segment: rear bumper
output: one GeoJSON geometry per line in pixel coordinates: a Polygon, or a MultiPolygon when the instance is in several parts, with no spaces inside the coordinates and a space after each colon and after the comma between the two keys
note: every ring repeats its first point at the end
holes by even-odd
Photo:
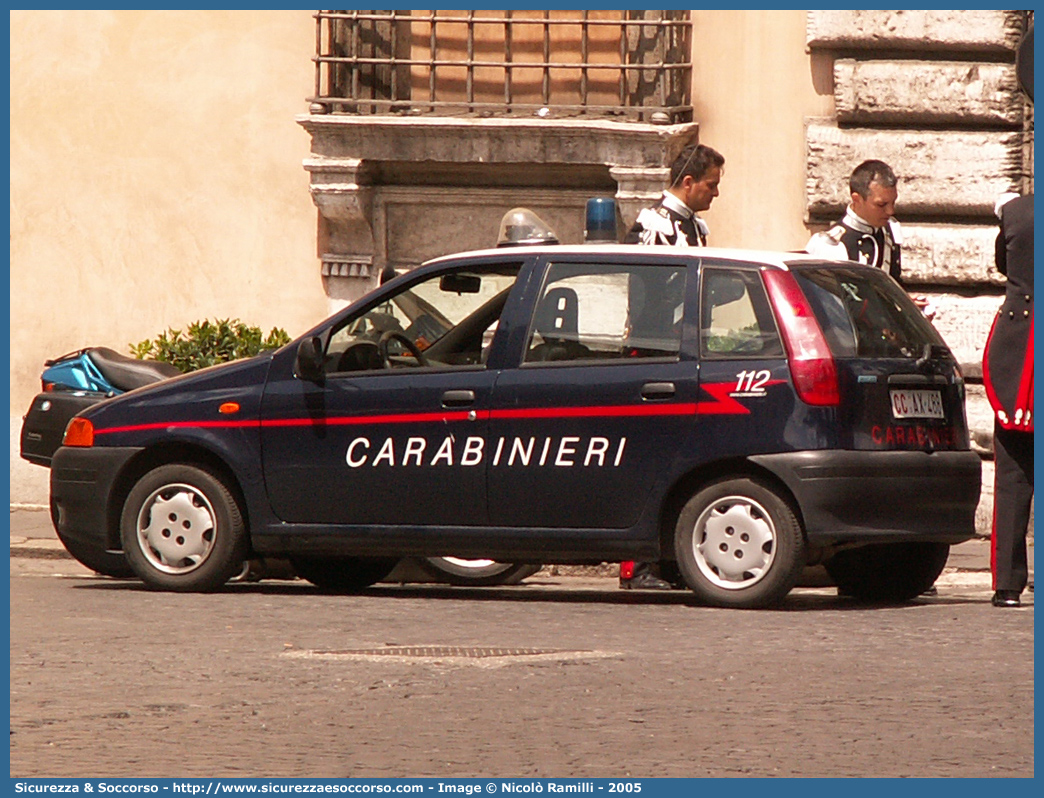
{"type": "Polygon", "coordinates": [[[978,455],[969,451],[945,452],[893,451],[807,451],[751,457],[752,461],[772,472],[784,482],[797,499],[809,543],[814,546],[910,541],[958,543],[975,536],[975,513],[981,489],[981,465],[978,455]]]}
{"type": "Polygon", "coordinates": [[[105,550],[116,550],[120,548],[118,519],[110,516],[111,499],[118,475],[126,463],[142,449],[137,447],[99,447],[87,448],[61,447],[56,451],[51,463],[50,488],[52,503],[58,507],[58,530],[62,535],[87,545],[105,550]]]}
{"type": "Polygon", "coordinates": [[[105,395],[94,393],[55,391],[38,394],[33,400],[24,418],[20,439],[20,456],[32,463],[48,467],[56,450],[61,446],[65,429],[70,419],[83,410],[105,399],[105,395]]]}

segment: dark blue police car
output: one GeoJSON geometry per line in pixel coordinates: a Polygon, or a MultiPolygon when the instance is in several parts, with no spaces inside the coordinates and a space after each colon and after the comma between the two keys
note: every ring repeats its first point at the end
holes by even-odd
{"type": "Polygon", "coordinates": [[[517,562],[581,564],[620,560],[670,560],[702,602],[729,607],[761,607],[782,601],[806,564],[824,563],[842,590],[865,599],[904,600],[929,588],[944,567],[950,545],[972,537],[980,484],[980,459],[969,449],[962,376],[947,346],[898,285],[880,270],[786,253],[591,245],[497,249],[441,258],[395,279],[276,352],[186,375],[94,405],[72,420],[51,465],[51,491],[62,536],[88,546],[123,551],[134,572],[151,588],[184,591],[217,590],[252,556],[288,557],[302,576],[324,589],[351,591],[379,582],[402,556],[459,556],[517,562]]]}

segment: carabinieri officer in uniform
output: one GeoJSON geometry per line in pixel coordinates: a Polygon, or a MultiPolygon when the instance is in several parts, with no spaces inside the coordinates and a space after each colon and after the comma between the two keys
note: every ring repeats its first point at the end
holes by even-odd
{"type": "Polygon", "coordinates": [[[694,145],[684,149],[671,165],[670,174],[671,183],[658,204],[642,210],[624,240],[625,244],[685,246],[707,246],[708,226],[697,214],[708,209],[719,193],[718,187],[722,176],[724,157],[706,145],[694,145]]]}
{"type": "MultiPolygon", "coordinates": [[[[995,261],[998,270],[1007,277],[1005,298],[996,316],[986,344],[983,366],[983,380],[994,415],[995,482],[991,556],[994,593],[992,604],[998,607],[1020,607],[1020,594],[1028,585],[1027,536],[1034,490],[1033,460],[1034,326],[1034,205],[1033,194],[1020,197],[1003,196],[996,206],[1001,228],[996,241],[995,261]]],[[[1032,103],[1033,97],[1033,30],[1032,26],[1019,45],[1017,56],[1017,76],[1023,90],[1032,103]]]]}
{"type": "Polygon", "coordinates": [[[983,376],[987,396],[994,411],[995,486],[991,557],[995,594],[991,603],[1001,607],[1017,607],[1028,580],[1027,548],[1026,542],[1033,492],[1033,385],[1034,381],[1033,346],[1033,245],[1033,194],[1010,200],[999,209],[1001,227],[996,246],[996,266],[1007,278],[1006,295],[991,330],[984,353],[983,376]]]}
{"type": "MultiPolygon", "coordinates": [[[[807,252],[820,257],[852,261],[885,269],[899,284],[903,286],[901,257],[902,237],[900,225],[893,217],[898,194],[896,174],[885,162],[878,160],[865,160],[854,169],[849,179],[851,201],[842,220],[826,231],[813,235],[805,248],[807,252]]],[[[911,295],[911,299],[930,321],[934,317],[935,309],[924,295],[911,295]]]]}
{"type": "Polygon", "coordinates": [[[893,217],[897,198],[897,179],[892,169],[881,160],[867,160],[858,165],[849,178],[851,201],[842,220],[825,232],[813,236],[806,249],[810,254],[854,261],[886,269],[893,278],[901,284],[901,234],[899,225],[893,217]]]}

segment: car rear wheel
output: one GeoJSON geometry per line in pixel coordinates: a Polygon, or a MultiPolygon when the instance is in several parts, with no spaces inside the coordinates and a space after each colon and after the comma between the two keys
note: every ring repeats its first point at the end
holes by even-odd
{"type": "Polygon", "coordinates": [[[333,592],[356,592],[372,585],[388,576],[399,560],[392,558],[334,557],[313,558],[309,557],[294,557],[292,562],[297,574],[321,589],[333,592]]]}
{"type": "Polygon", "coordinates": [[[149,588],[184,592],[217,590],[240,571],[248,550],[245,527],[238,504],[222,480],[208,469],[185,464],[172,464],[159,467],[145,474],[127,495],[121,518],[121,533],[124,552],[131,567],[149,588]]]}
{"type": "Polygon", "coordinates": [[[117,578],[129,578],[135,575],[123,554],[113,554],[99,547],[89,545],[63,535],[59,528],[57,503],[51,500],[51,519],[58,538],[69,554],[79,562],[88,568],[102,575],[117,578]]]}
{"type": "Polygon", "coordinates": [[[715,606],[738,608],[757,608],[778,604],[793,587],[804,566],[805,552],[803,535],[795,514],[786,500],[762,482],[748,478],[734,478],[717,481],[702,488],[684,505],[677,521],[675,533],[675,550],[678,566],[686,583],[702,601],[715,606]]]}
{"type": "Polygon", "coordinates": [[[840,593],[865,601],[890,602],[903,602],[920,595],[933,585],[945,566],[950,548],[947,543],[912,543],[878,544],[840,551],[824,564],[837,585],[840,593]]]}
{"type": "Polygon", "coordinates": [[[420,566],[430,575],[440,580],[456,586],[482,586],[513,585],[538,572],[542,566],[530,564],[502,563],[486,559],[464,559],[452,557],[430,557],[420,559],[420,566]]]}

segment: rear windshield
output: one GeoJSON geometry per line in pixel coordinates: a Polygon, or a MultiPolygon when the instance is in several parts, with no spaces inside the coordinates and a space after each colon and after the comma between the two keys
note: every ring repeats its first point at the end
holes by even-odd
{"type": "Polygon", "coordinates": [[[834,357],[885,357],[890,358],[921,357],[927,344],[946,346],[940,335],[917,308],[906,293],[882,271],[868,268],[807,267],[794,269],[794,273],[811,305],[834,357]]]}

